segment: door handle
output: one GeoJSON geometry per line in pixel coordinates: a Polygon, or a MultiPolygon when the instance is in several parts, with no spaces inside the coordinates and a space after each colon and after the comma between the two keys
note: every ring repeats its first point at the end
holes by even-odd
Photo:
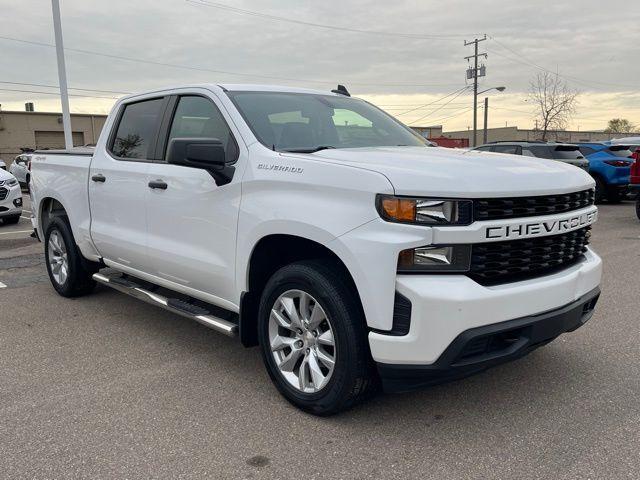
{"type": "Polygon", "coordinates": [[[148,182],[148,186],[152,189],[157,189],[166,190],[169,184],[159,179],[157,180],[148,182]]]}
{"type": "Polygon", "coordinates": [[[92,181],[104,183],[106,181],[106,177],[104,175],[100,174],[96,174],[91,177],[92,181]]]}

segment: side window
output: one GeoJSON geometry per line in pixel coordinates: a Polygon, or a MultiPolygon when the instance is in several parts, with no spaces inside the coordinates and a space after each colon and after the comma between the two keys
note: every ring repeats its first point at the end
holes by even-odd
{"type": "Polygon", "coordinates": [[[175,138],[213,138],[221,141],[225,149],[227,162],[236,161],[238,149],[232,134],[225,120],[213,102],[206,98],[198,96],[183,96],[179,100],[174,116],[168,138],[167,145],[175,138]]]}
{"type": "Polygon", "coordinates": [[[519,154],[519,147],[516,145],[495,145],[494,150],[494,152],[500,153],[511,154],[519,154]]]}
{"type": "Polygon", "coordinates": [[[526,148],[524,148],[523,151],[523,156],[535,157],[535,155],[530,149],[526,148]]]}
{"type": "Polygon", "coordinates": [[[580,147],[579,148],[580,152],[586,157],[586,156],[590,155],[595,152],[595,149],[586,146],[582,146],[580,147]]]}
{"type": "Polygon", "coordinates": [[[156,135],[164,101],[163,97],[134,103],[126,105],[120,119],[110,150],[117,157],[128,159],[136,159],[143,160],[151,158],[155,147],[156,135]]]}
{"type": "Polygon", "coordinates": [[[492,146],[482,146],[477,148],[474,150],[485,151],[491,151],[492,146]]]}
{"type": "Polygon", "coordinates": [[[535,156],[541,158],[553,159],[553,156],[551,151],[549,147],[547,146],[530,146],[530,149],[535,156]]]}

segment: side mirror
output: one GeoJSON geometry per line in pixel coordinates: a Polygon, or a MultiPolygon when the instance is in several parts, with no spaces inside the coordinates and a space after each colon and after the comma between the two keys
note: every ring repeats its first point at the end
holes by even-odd
{"type": "Polygon", "coordinates": [[[215,138],[175,138],[170,141],[167,151],[167,163],[172,164],[207,170],[212,176],[219,186],[229,183],[233,177],[235,169],[232,165],[227,165],[225,150],[221,141],[215,138]]]}
{"type": "Polygon", "coordinates": [[[226,159],[224,147],[218,139],[212,138],[176,138],[171,140],[168,149],[167,163],[188,166],[199,168],[222,167],[226,164],[226,159]]]}

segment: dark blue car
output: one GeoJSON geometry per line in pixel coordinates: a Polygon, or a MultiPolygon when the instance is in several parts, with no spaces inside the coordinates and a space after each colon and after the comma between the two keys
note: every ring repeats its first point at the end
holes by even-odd
{"type": "Polygon", "coordinates": [[[594,142],[590,143],[578,143],[581,153],[589,160],[589,172],[596,182],[596,202],[602,201],[605,197],[609,202],[616,202],[620,201],[621,197],[627,193],[630,176],[630,167],[633,163],[632,152],[629,145],[613,145],[609,142],[594,142]]]}

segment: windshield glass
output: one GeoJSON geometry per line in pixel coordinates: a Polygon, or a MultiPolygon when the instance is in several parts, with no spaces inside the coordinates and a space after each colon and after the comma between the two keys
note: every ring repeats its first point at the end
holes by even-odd
{"type": "Polygon", "coordinates": [[[298,93],[266,92],[228,92],[228,94],[259,141],[264,145],[275,150],[288,151],[311,152],[326,148],[349,148],[387,146],[427,146],[426,142],[418,135],[382,111],[363,100],[340,96],[298,93]]]}

